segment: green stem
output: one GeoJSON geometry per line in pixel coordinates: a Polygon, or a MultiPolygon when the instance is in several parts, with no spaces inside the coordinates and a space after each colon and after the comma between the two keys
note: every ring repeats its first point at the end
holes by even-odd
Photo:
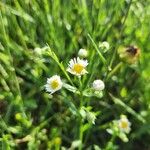
{"type": "Polygon", "coordinates": [[[100,59],[103,63],[104,65],[106,62],[106,60],[105,59],[98,48],[96,44],[92,38],[90,34],[88,34],[88,36],[90,40],[98,54],[100,59]]]}
{"type": "MultiPolygon", "coordinates": [[[[82,117],[80,117],[79,130],[79,139],[81,142],[81,143],[78,149],[81,150],[82,150],[83,144],[83,129],[82,131],[83,126],[82,117]]],[[[81,91],[83,91],[82,87],[83,89],[82,80],[81,82],[81,77],[79,77],[79,82],[80,88],[79,86],[80,90],[80,103],[79,110],[82,108],[83,104],[83,92],[81,91]]]]}
{"type": "Polygon", "coordinates": [[[110,150],[110,148],[112,148],[114,142],[116,137],[116,134],[113,134],[111,138],[108,142],[104,150],[110,150]]]}
{"type": "Polygon", "coordinates": [[[68,80],[71,84],[73,86],[75,86],[72,81],[67,72],[66,71],[65,67],[64,66],[60,61],[56,54],[52,51],[49,45],[47,44],[49,49],[49,53],[47,53],[51,56],[49,57],[53,57],[52,58],[57,64],[60,68],[68,80]]]}
{"type": "Polygon", "coordinates": [[[120,63],[119,63],[114,67],[112,71],[108,73],[106,80],[107,80],[111,77],[120,69],[123,64],[121,61],[120,63]]]}
{"type": "Polygon", "coordinates": [[[81,117],[80,124],[80,128],[79,133],[80,131],[79,137],[79,141],[80,139],[81,143],[79,147],[79,150],[82,150],[83,144],[83,133],[82,126],[83,126],[82,122],[82,118],[81,117]]]}

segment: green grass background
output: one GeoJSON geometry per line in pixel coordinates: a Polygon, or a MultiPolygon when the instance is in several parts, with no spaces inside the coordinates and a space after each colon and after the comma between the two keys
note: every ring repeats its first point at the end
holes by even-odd
{"type": "MultiPolygon", "coordinates": [[[[104,125],[119,117],[120,114],[126,114],[132,123],[132,129],[129,135],[129,143],[124,143],[118,139],[113,142],[121,149],[139,149],[146,150],[150,149],[150,76],[150,0],[1,0],[0,3],[0,116],[0,141],[2,149],[50,149],[51,144],[53,149],[60,149],[59,141],[61,138],[61,146],[69,147],[75,139],[75,134],[76,118],[72,111],[70,111],[68,101],[77,101],[77,96],[72,94],[64,89],[56,94],[50,99],[44,88],[47,78],[55,74],[59,74],[62,78],[66,78],[54,60],[47,55],[40,55],[36,53],[35,48],[38,47],[42,48],[48,44],[58,57],[65,67],[70,59],[77,56],[79,48],[86,48],[90,54],[87,58],[89,62],[88,71],[91,76],[85,77],[85,83],[90,83],[95,79],[99,78],[104,79],[108,71],[103,65],[99,58],[96,54],[93,45],[87,36],[89,33],[96,44],[103,41],[108,41],[110,44],[110,50],[102,56],[105,57],[107,66],[115,67],[120,61],[116,51],[119,46],[132,45],[137,45],[141,50],[141,56],[137,66],[132,66],[124,64],[113,77],[105,81],[106,88],[104,93],[104,97],[100,99],[94,97],[89,101],[94,110],[101,112],[96,121],[96,125],[89,129],[85,136],[85,149],[91,149],[94,144],[98,145],[103,149],[111,137],[106,131],[104,125]],[[25,137],[30,134],[33,139],[26,142],[17,143],[16,140],[25,137]],[[118,98],[119,102],[113,101],[109,93],[118,98]],[[16,115],[17,113],[21,114],[21,119],[17,120],[16,115]]],[[[76,79],[71,76],[72,80],[76,83],[76,79]]]]}

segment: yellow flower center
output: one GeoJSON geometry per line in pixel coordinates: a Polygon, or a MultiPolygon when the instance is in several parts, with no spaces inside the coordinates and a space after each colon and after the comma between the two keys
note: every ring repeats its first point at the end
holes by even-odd
{"type": "Polygon", "coordinates": [[[59,85],[58,81],[56,80],[55,80],[51,82],[51,85],[52,89],[56,89],[59,85]]]}
{"type": "Polygon", "coordinates": [[[124,121],[122,121],[121,124],[121,128],[125,128],[124,129],[128,127],[128,122],[124,121]]]}
{"type": "Polygon", "coordinates": [[[73,69],[73,71],[79,74],[83,71],[84,67],[83,65],[79,64],[74,64],[73,69]]]}

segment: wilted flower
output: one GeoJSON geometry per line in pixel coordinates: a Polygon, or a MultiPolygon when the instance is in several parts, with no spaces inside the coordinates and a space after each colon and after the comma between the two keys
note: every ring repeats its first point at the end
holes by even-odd
{"type": "Polygon", "coordinates": [[[130,129],[131,124],[128,119],[125,115],[121,115],[120,121],[119,119],[118,122],[118,126],[120,130],[126,133],[129,133],[131,129],[131,127],[130,129]]]}
{"type": "Polygon", "coordinates": [[[99,79],[97,81],[96,79],[93,83],[93,85],[92,85],[94,90],[99,91],[103,90],[105,87],[105,85],[103,81],[99,79]]]}
{"type": "Polygon", "coordinates": [[[85,49],[80,49],[78,53],[78,56],[84,58],[86,58],[88,55],[88,51],[85,49]]]}
{"type": "Polygon", "coordinates": [[[47,79],[47,84],[45,85],[46,91],[51,93],[51,94],[61,89],[63,84],[60,78],[60,76],[56,75],[52,76],[52,77],[47,79]]]}
{"type": "Polygon", "coordinates": [[[109,50],[110,47],[108,42],[106,41],[105,41],[101,43],[100,41],[99,46],[99,48],[105,49],[104,50],[105,53],[108,49],[109,50]]]}
{"type": "Polygon", "coordinates": [[[86,67],[88,64],[87,60],[80,59],[79,57],[77,58],[71,59],[69,62],[69,68],[68,66],[67,71],[74,75],[79,76],[83,75],[87,73],[88,73],[85,68],[86,68],[86,67]]]}
{"type": "Polygon", "coordinates": [[[137,62],[138,59],[140,55],[140,49],[139,49],[135,46],[129,46],[125,48],[119,48],[118,52],[121,59],[126,62],[130,64],[132,64],[136,62],[137,62]]]}

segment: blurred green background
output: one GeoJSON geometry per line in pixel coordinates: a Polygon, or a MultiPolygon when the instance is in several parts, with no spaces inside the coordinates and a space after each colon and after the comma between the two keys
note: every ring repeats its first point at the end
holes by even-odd
{"type": "Polygon", "coordinates": [[[94,144],[104,148],[110,137],[103,125],[117,118],[121,114],[126,114],[129,118],[132,124],[132,130],[128,137],[130,142],[125,143],[118,139],[113,142],[118,146],[111,149],[138,149],[146,150],[150,149],[150,61],[150,0],[1,0],[0,3],[0,116],[0,144],[4,150],[11,149],[58,149],[62,146],[69,148],[74,139],[75,130],[74,128],[76,119],[63,99],[68,101],[77,99],[77,96],[68,92],[64,89],[56,94],[50,99],[44,88],[47,78],[55,74],[59,74],[62,78],[66,78],[53,59],[43,53],[42,48],[49,45],[66,67],[68,62],[71,58],[76,57],[80,48],[86,48],[90,54],[88,58],[89,64],[88,71],[92,76],[85,79],[91,83],[94,79],[99,78],[105,79],[107,71],[99,59],[94,53],[94,48],[87,35],[90,34],[96,44],[103,41],[108,41],[110,45],[110,50],[103,54],[107,61],[107,65],[113,68],[121,62],[116,51],[119,46],[133,45],[137,45],[141,51],[141,55],[137,65],[133,65],[124,64],[117,73],[105,82],[106,87],[103,99],[92,98],[90,105],[97,111],[98,109],[101,113],[97,118],[96,125],[89,129],[85,139],[85,149],[93,149],[94,144]],[[123,102],[124,106],[113,102],[109,92],[123,102]],[[127,107],[131,108],[132,112],[127,107]]]}

